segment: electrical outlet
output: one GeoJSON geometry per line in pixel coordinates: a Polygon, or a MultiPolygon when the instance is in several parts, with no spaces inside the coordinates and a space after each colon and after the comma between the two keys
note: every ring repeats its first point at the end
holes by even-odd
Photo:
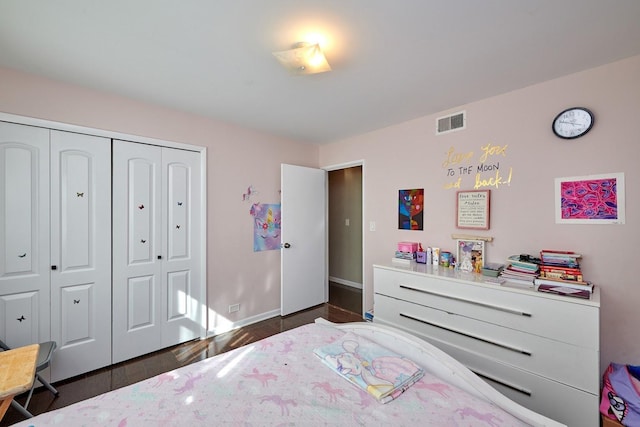
{"type": "Polygon", "coordinates": [[[233,304],[228,306],[230,307],[228,308],[229,312],[229,313],[238,312],[240,307],[240,304],[233,304]]]}

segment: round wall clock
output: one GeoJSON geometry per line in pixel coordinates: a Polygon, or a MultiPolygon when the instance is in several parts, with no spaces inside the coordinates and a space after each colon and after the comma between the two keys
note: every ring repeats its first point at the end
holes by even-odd
{"type": "Polygon", "coordinates": [[[593,113],[588,109],[581,107],[573,107],[563,111],[557,115],[553,121],[552,126],[553,132],[559,137],[565,139],[573,139],[584,135],[591,129],[594,123],[593,113]]]}

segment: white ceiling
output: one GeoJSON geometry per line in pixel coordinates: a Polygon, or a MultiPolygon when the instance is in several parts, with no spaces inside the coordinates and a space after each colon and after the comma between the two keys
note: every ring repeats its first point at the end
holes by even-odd
{"type": "Polygon", "coordinates": [[[55,0],[0,0],[0,65],[209,117],[280,136],[316,143],[326,143],[465,104],[470,102],[628,57],[640,54],[640,0],[55,0]],[[290,76],[270,54],[304,40],[308,33],[321,33],[325,38],[323,48],[334,71],[308,76],[290,76]]]}

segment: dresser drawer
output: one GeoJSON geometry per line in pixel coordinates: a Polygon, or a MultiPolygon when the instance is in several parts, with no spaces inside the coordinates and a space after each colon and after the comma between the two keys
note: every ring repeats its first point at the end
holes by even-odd
{"type": "Polygon", "coordinates": [[[599,393],[589,393],[546,378],[538,376],[511,366],[503,365],[490,359],[458,349],[445,343],[439,343],[433,341],[431,342],[458,360],[503,394],[518,403],[526,407],[572,427],[576,426],[585,427],[591,426],[595,427],[599,426],[599,393]]]}
{"type": "Polygon", "coordinates": [[[599,349],[599,309],[593,306],[548,298],[545,294],[527,290],[523,291],[496,286],[480,285],[473,283],[454,279],[381,268],[374,268],[374,292],[378,294],[413,302],[428,307],[512,329],[521,331],[588,349],[599,349]]]}
{"type": "MultiPolygon", "coordinates": [[[[569,426],[599,427],[599,394],[586,392],[556,381],[517,368],[486,357],[479,353],[474,353],[418,333],[414,330],[407,330],[415,335],[419,336],[442,350],[466,366],[498,391],[510,399],[523,406],[569,426]]],[[[376,314],[374,322],[404,329],[401,325],[379,318],[376,314]]]]}
{"type": "Polygon", "coordinates": [[[386,322],[428,339],[444,342],[473,354],[480,354],[508,365],[596,394],[599,390],[599,355],[597,351],[548,339],[548,338],[481,321],[449,312],[377,294],[375,298],[375,320],[386,322]]]}

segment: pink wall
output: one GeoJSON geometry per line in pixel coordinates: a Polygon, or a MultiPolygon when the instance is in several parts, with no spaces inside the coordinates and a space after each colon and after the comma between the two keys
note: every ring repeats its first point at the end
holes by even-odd
{"type": "MultiPolygon", "coordinates": [[[[436,115],[424,117],[320,147],[320,165],[324,167],[364,159],[365,283],[367,306],[372,307],[372,264],[390,262],[396,241],[410,240],[456,252],[452,233],[492,236],[495,240],[487,246],[487,261],[503,262],[508,255],[523,253],[536,254],[542,249],[572,250],[583,254],[583,274],[601,288],[601,369],[611,361],[640,364],[640,348],[637,327],[640,323],[640,286],[634,266],[637,245],[640,240],[639,203],[640,174],[638,164],[640,145],[635,124],[640,120],[640,56],[639,56],[459,107],[436,115]],[[624,172],[626,185],[626,225],[556,225],[554,214],[554,178],[624,172]],[[455,229],[455,189],[444,189],[445,185],[460,177],[459,166],[479,165],[481,147],[487,144],[506,148],[503,155],[493,156],[485,164],[500,164],[499,173],[505,180],[512,171],[510,184],[484,187],[491,189],[491,229],[486,231],[455,229]],[[561,140],[553,135],[550,124],[557,113],[570,106],[585,106],[595,113],[595,126],[586,136],[572,141],[561,140]],[[425,188],[425,231],[397,230],[397,201],[398,189],[425,188]],[[467,113],[467,130],[435,136],[435,118],[465,109],[467,113]],[[451,146],[458,153],[474,152],[470,159],[452,167],[457,174],[449,177],[443,163],[451,146]],[[368,231],[370,221],[376,221],[377,232],[368,231]]],[[[461,177],[461,190],[473,189],[476,168],[472,173],[461,177]]],[[[481,174],[485,178],[495,176],[495,172],[481,174]]]]}
{"type": "MultiPolygon", "coordinates": [[[[640,288],[628,263],[634,263],[635,241],[640,235],[638,222],[640,174],[636,165],[640,150],[634,125],[640,116],[639,56],[453,109],[467,111],[467,130],[435,137],[434,118],[446,113],[428,116],[326,146],[317,147],[293,142],[205,118],[84,89],[0,68],[0,108],[2,112],[208,147],[208,287],[209,329],[223,327],[226,322],[243,321],[279,309],[279,251],[253,253],[251,243],[252,224],[248,204],[241,200],[247,186],[253,183],[260,193],[257,199],[265,204],[278,202],[280,163],[329,166],[364,159],[365,230],[371,220],[377,223],[377,232],[365,231],[365,283],[369,307],[372,303],[372,263],[388,262],[398,240],[418,240],[425,244],[453,249],[452,233],[461,232],[454,227],[454,189],[442,189],[451,179],[442,165],[451,146],[460,153],[473,151],[476,164],[481,147],[489,143],[507,147],[505,157],[499,157],[501,175],[512,169],[511,184],[492,188],[491,230],[475,233],[495,237],[487,249],[487,261],[501,261],[512,253],[536,253],[543,248],[576,250],[584,255],[584,275],[602,288],[601,330],[602,367],[611,361],[640,363],[640,345],[634,325],[640,324],[640,288]],[[625,172],[627,204],[625,225],[555,225],[553,178],[615,172],[625,172]],[[590,107],[596,115],[596,125],[588,135],[575,141],[561,141],[550,132],[551,119],[562,109],[576,105],[590,107]],[[397,189],[425,187],[425,232],[397,231],[397,189]],[[228,315],[228,304],[241,303],[240,312],[228,315]]],[[[471,175],[463,177],[462,189],[470,189],[474,182],[471,175]]]]}
{"type": "Polygon", "coordinates": [[[0,68],[0,111],[6,113],[190,144],[207,147],[208,165],[207,246],[208,250],[207,271],[209,330],[223,329],[231,323],[262,315],[280,309],[280,251],[253,252],[253,218],[249,215],[250,203],[242,201],[242,195],[252,183],[259,192],[254,202],[279,203],[280,175],[280,163],[287,163],[305,166],[317,166],[318,147],[271,136],[205,118],[130,100],[110,94],[97,92],[0,68]],[[240,311],[228,315],[228,305],[240,303],[240,311]]]}

